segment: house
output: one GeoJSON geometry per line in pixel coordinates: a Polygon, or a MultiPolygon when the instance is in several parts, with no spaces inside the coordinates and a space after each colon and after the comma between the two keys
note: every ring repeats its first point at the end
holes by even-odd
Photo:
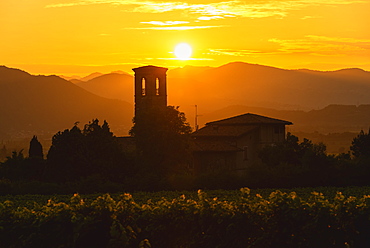
{"type": "Polygon", "coordinates": [[[267,117],[255,114],[248,113],[241,115],[207,123],[204,127],[194,132],[192,136],[194,143],[193,147],[194,167],[194,171],[196,174],[208,172],[223,171],[225,170],[237,172],[237,174],[242,175],[246,172],[247,168],[258,160],[258,150],[267,145],[273,145],[285,141],[285,126],[293,124],[291,122],[267,117]]]}
{"type": "MultiPolygon", "coordinates": [[[[192,133],[193,143],[191,148],[194,160],[193,166],[195,174],[206,172],[229,170],[242,174],[247,170],[248,166],[258,161],[258,150],[264,146],[276,144],[285,140],[285,126],[293,124],[290,122],[249,113],[225,119],[207,123],[204,127],[192,133]]],[[[167,106],[167,80],[166,76],[167,68],[159,67],[150,65],[132,69],[135,73],[134,85],[135,93],[135,116],[142,115],[146,115],[150,111],[156,111],[167,106]]],[[[134,151],[136,148],[134,137],[123,137],[119,140],[126,151],[134,151]]],[[[136,123],[141,120],[137,118],[136,123]]]]}

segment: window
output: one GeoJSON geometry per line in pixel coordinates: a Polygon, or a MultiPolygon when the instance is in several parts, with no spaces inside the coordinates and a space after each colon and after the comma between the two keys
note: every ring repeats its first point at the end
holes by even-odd
{"type": "Polygon", "coordinates": [[[156,95],[159,95],[159,89],[160,85],[159,82],[159,78],[156,78],[156,86],[155,84],[156,88],[156,95]]]}
{"type": "Polygon", "coordinates": [[[142,96],[145,96],[146,94],[146,83],[145,78],[142,78],[142,87],[141,88],[142,92],[142,96]]]}

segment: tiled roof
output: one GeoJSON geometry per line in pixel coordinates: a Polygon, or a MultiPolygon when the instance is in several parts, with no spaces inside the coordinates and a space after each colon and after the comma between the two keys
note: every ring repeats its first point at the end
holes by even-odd
{"type": "Polygon", "coordinates": [[[199,137],[209,136],[218,137],[238,137],[255,129],[259,127],[251,125],[248,125],[250,126],[245,125],[206,125],[206,126],[198,130],[192,134],[192,136],[199,137]]]}
{"type": "Polygon", "coordinates": [[[220,120],[207,123],[206,125],[247,125],[266,124],[277,124],[290,125],[293,123],[291,122],[263,116],[249,113],[241,115],[240,115],[220,120]]]}
{"type": "Polygon", "coordinates": [[[194,144],[192,150],[196,152],[230,152],[241,151],[241,149],[237,147],[230,144],[229,142],[220,140],[200,140],[194,139],[194,144]]]}

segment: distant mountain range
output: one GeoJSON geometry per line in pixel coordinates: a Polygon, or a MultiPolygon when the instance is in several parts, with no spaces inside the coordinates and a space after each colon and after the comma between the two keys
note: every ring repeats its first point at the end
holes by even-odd
{"type": "MultiPolygon", "coordinates": [[[[216,68],[187,66],[168,71],[168,101],[170,105],[180,106],[180,110],[185,112],[190,122],[195,123],[195,105],[198,105],[198,121],[200,125],[213,120],[247,112],[253,112],[287,119],[295,123],[294,128],[303,129],[308,131],[317,130],[328,132],[338,130],[348,129],[356,131],[360,128],[366,128],[370,124],[370,120],[362,115],[368,115],[367,104],[370,104],[370,72],[359,69],[347,69],[326,72],[307,70],[288,70],[265,66],[238,62],[234,62],[216,68]]],[[[88,81],[76,84],[93,93],[109,98],[125,100],[129,102],[133,102],[133,77],[128,74],[124,75],[113,73],[100,76],[88,81]]]]}
{"type": "Polygon", "coordinates": [[[107,120],[115,134],[126,134],[132,125],[133,107],[132,103],[105,98],[91,93],[68,81],[56,76],[34,76],[20,70],[0,66],[0,97],[1,101],[0,112],[1,119],[0,124],[0,140],[18,138],[35,135],[49,134],[54,134],[59,131],[72,127],[75,122],[87,123],[97,117],[100,121],[107,120]]]}
{"type": "MultiPolygon", "coordinates": [[[[239,62],[235,62],[215,68],[186,66],[168,71],[168,101],[170,105],[180,106],[180,110],[185,112],[192,125],[195,121],[195,105],[198,106],[198,123],[202,125],[207,122],[249,112],[287,120],[293,122],[292,130],[309,132],[318,131],[322,133],[367,130],[370,125],[370,72],[359,69],[346,69],[328,72],[305,70],[288,70],[239,62]]],[[[60,131],[71,127],[75,121],[79,121],[84,124],[93,118],[106,119],[117,136],[127,134],[128,129],[132,126],[133,108],[133,76],[123,72],[117,72],[106,74],[94,73],[84,78],[66,78],[71,81],[55,76],[34,76],[20,70],[0,66],[0,97],[1,101],[0,114],[0,139],[36,134],[60,131]]]]}
{"type": "Polygon", "coordinates": [[[92,93],[106,98],[123,100],[132,104],[134,100],[133,85],[133,76],[128,74],[116,73],[111,73],[109,74],[104,74],[93,78],[89,80],[85,81],[76,82],[76,86],[77,85],[86,90],[92,93]]]}
{"type": "Polygon", "coordinates": [[[170,102],[176,102],[180,105],[196,104],[205,109],[216,110],[231,105],[238,105],[255,106],[279,109],[299,110],[308,110],[322,108],[331,104],[355,105],[364,104],[370,104],[370,72],[365,71],[358,69],[347,69],[330,72],[326,72],[306,70],[288,70],[265,66],[250,64],[239,62],[235,62],[219,67],[197,71],[191,68],[178,69],[175,75],[169,71],[169,96],[170,102]]]}
{"type": "Polygon", "coordinates": [[[279,110],[271,108],[245,106],[241,105],[235,105],[226,107],[213,112],[208,113],[199,117],[201,123],[226,118],[245,113],[256,113],[275,118],[286,120],[293,122],[293,126],[287,126],[288,130],[294,133],[297,132],[316,132],[324,134],[333,133],[351,132],[358,133],[360,130],[369,131],[370,125],[370,105],[338,105],[332,104],[320,109],[307,111],[299,110],[279,110]]]}

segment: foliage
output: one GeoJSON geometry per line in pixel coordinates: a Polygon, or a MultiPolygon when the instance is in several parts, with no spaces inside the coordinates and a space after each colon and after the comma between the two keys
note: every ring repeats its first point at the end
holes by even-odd
{"type": "Polygon", "coordinates": [[[110,179],[116,181],[121,180],[130,175],[132,168],[130,163],[124,154],[122,149],[110,130],[107,122],[105,120],[103,125],[99,125],[99,121],[96,119],[84,126],[82,130],[76,125],[69,130],[68,129],[53,136],[52,141],[52,145],[48,153],[47,158],[48,162],[47,175],[54,180],[64,182],[78,180],[82,178],[96,174],[100,175],[104,178],[110,179]]]}
{"type": "Polygon", "coordinates": [[[25,158],[23,154],[23,150],[18,151],[20,152],[14,151],[13,151],[11,156],[8,156],[3,164],[1,164],[0,171],[0,173],[3,178],[12,179],[23,179],[26,173],[25,172],[25,158]]]}
{"type": "Polygon", "coordinates": [[[326,146],[322,143],[317,144],[313,144],[309,139],[305,139],[300,144],[298,138],[290,133],[288,133],[285,141],[281,143],[278,143],[272,146],[266,146],[259,151],[259,156],[263,163],[267,165],[272,167],[281,164],[288,164],[296,166],[314,166],[318,164],[315,162],[322,162],[321,159],[325,160],[326,156],[326,146]]]}
{"type": "Polygon", "coordinates": [[[189,163],[190,154],[189,151],[189,135],[191,131],[190,125],[186,121],[185,113],[179,111],[179,107],[168,106],[164,108],[156,106],[151,106],[153,107],[141,111],[133,118],[134,125],[130,131],[131,136],[135,137],[138,151],[144,164],[148,165],[145,169],[146,172],[163,175],[173,174],[175,170],[187,168],[183,165],[189,163]]]}
{"type": "Polygon", "coordinates": [[[6,161],[0,165],[0,177],[3,178],[16,181],[21,180],[40,180],[44,171],[45,167],[45,161],[40,157],[33,157],[25,158],[23,154],[23,150],[16,152],[18,151],[13,151],[11,156],[7,157],[6,161]]]}
{"type": "Polygon", "coordinates": [[[252,194],[253,190],[242,188],[239,192],[235,191],[226,198],[222,198],[226,192],[218,191],[220,198],[208,196],[206,192],[199,190],[196,196],[190,198],[184,195],[173,198],[162,192],[162,198],[149,200],[138,204],[130,194],[123,194],[114,198],[107,194],[88,200],[77,194],[65,202],[50,200],[44,203],[17,205],[12,201],[4,201],[0,203],[0,247],[50,247],[50,243],[54,247],[93,247],[106,248],[125,247],[129,248],[146,247],[179,248],[252,247],[370,247],[370,195],[346,196],[340,192],[334,193],[333,197],[328,197],[319,192],[312,192],[303,197],[294,192],[287,192],[276,190],[266,195],[252,194]]]}
{"type": "Polygon", "coordinates": [[[353,139],[352,144],[350,148],[351,151],[353,156],[357,159],[365,159],[370,161],[370,129],[368,133],[365,133],[362,129],[361,132],[353,139]]]}
{"type": "Polygon", "coordinates": [[[271,146],[266,146],[258,153],[262,161],[249,165],[247,175],[241,176],[231,171],[222,170],[196,175],[191,174],[189,167],[191,156],[189,148],[189,138],[190,128],[183,113],[179,112],[177,108],[169,107],[154,114],[157,110],[135,118],[135,124],[131,130],[131,134],[137,142],[137,153],[130,142],[130,151],[125,151],[119,140],[110,131],[108,124],[105,120],[102,126],[97,119],[85,125],[81,130],[76,123],[71,129],[67,129],[54,135],[46,161],[42,157],[42,147],[35,135],[30,142],[29,157],[25,157],[22,151],[15,151],[0,164],[0,194],[13,194],[34,193],[47,194],[52,192],[57,193],[71,193],[116,192],[124,190],[133,190],[152,191],[173,189],[178,190],[190,190],[199,188],[208,189],[234,189],[242,187],[247,183],[250,187],[267,188],[283,187],[284,188],[318,186],[351,186],[369,185],[368,179],[370,175],[369,133],[362,132],[353,140],[351,150],[353,154],[345,153],[334,156],[327,154],[325,144],[314,144],[306,138],[300,143],[297,137],[289,133],[285,142],[271,146]]]}
{"type": "Polygon", "coordinates": [[[349,171],[350,159],[349,154],[329,155],[326,152],[326,146],[322,143],[314,144],[311,140],[305,139],[300,143],[297,137],[288,133],[286,141],[272,146],[266,146],[260,150],[259,154],[262,164],[256,164],[252,166],[249,171],[248,180],[255,182],[258,186],[265,185],[265,187],[296,187],[319,186],[350,185],[353,181],[345,179],[354,174],[349,171]]]}
{"type": "Polygon", "coordinates": [[[42,159],[44,155],[43,154],[43,149],[41,143],[38,141],[37,136],[34,135],[30,142],[29,151],[29,158],[40,158],[42,159]]]}

